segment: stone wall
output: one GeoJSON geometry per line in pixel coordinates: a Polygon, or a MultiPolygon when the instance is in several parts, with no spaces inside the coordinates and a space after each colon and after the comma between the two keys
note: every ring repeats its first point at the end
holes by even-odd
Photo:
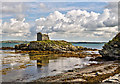
{"type": "Polygon", "coordinates": [[[37,41],[48,40],[49,40],[49,36],[47,34],[43,34],[40,32],[38,32],[37,35],[37,41]]]}
{"type": "Polygon", "coordinates": [[[42,40],[49,40],[49,36],[46,34],[42,34],[42,40]]]}
{"type": "Polygon", "coordinates": [[[37,34],[37,41],[42,41],[42,33],[40,32],[38,33],[37,34]]]}

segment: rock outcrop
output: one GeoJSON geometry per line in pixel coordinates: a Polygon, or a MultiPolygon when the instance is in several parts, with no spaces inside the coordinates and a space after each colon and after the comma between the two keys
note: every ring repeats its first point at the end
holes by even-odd
{"type": "Polygon", "coordinates": [[[99,52],[103,57],[104,58],[110,60],[108,59],[112,60],[119,59],[120,61],[120,31],[113,39],[104,45],[102,50],[99,51],[99,52]]]}
{"type": "Polygon", "coordinates": [[[78,49],[78,48],[74,46],[70,43],[65,41],[59,41],[47,40],[45,41],[33,41],[27,44],[25,44],[15,45],[15,49],[22,50],[35,50],[48,51],[64,51],[62,50],[67,51],[74,51],[78,49]]]}
{"type": "Polygon", "coordinates": [[[46,51],[70,51],[85,50],[98,50],[96,49],[87,48],[79,46],[74,46],[69,42],[65,41],[61,40],[63,41],[60,41],[56,40],[58,41],[52,40],[45,40],[43,41],[31,41],[30,43],[24,44],[15,45],[15,49],[20,50],[31,50],[46,51]]]}

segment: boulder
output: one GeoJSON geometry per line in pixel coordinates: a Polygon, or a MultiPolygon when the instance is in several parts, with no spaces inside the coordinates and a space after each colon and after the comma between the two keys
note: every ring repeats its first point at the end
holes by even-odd
{"type": "Polygon", "coordinates": [[[25,44],[21,44],[15,45],[15,49],[20,50],[28,50],[29,43],[25,44]]]}
{"type": "Polygon", "coordinates": [[[119,59],[120,61],[120,31],[113,39],[104,45],[102,50],[99,51],[99,52],[102,56],[102,57],[110,59],[112,58],[113,59],[119,59]]]}

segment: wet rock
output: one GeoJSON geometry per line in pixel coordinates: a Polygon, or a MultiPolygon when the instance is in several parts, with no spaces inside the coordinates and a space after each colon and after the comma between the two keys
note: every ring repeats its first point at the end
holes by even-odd
{"type": "Polygon", "coordinates": [[[25,44],[21,44],[15,45],[15,49],[20,50],[28,50],[29,44],[29,43],[25,44]]]}
{"type": "Polygon", "coordinates": [[[87,81],[81,78],[77,79],[71,80],[71,82],[83,82],[87,81]]]}
{"type": "Polygon", "coordinates": [[[74,66],[79,66],[79,64],[75,64],[74,66]]]}
{"type": "Polygon", "coordinates": [[[55,68],[54,70],[50,71],[52,72],[57,71],[55,68]]]}
{"type": "Polygon", "coordinates": [[[14,50],[16,48],[10,47],[4,47],[0,48],[2,50],[14,50]]]}
{"type": "Polygon", "coordinates": [[[66,72],[73,72],[75,70],[69,70],[66,72]]]}

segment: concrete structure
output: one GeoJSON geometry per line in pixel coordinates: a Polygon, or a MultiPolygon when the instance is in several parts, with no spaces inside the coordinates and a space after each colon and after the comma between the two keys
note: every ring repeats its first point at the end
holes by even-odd
{"type": "Polygon", "coordinates": [[[49,36],[47,34],[43,34],[40,32],[38,32],[37,35],[37,41],[48,40],[49,40],[49,36]]]}

